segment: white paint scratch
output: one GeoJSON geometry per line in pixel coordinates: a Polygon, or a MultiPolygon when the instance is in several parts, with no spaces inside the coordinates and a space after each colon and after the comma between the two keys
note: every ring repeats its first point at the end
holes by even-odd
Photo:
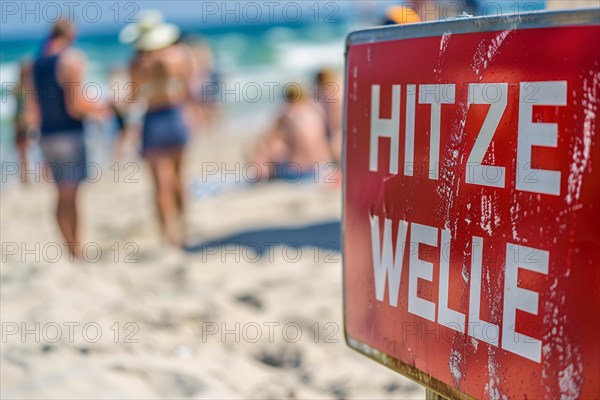
{"type": "Polygon", "coordinates": [[[570,173],[568,179],[568,192],[565,198],[566,202],[570,205],[575,201],[579,200],[584,174],[588,170],[591,153],[591,149],[596,127],[596,116],[598,108],[598,87],[600,83],[600,72],[589,71],[589,77],[585,77],[583,81],[583,97],[582,104],[585,116],[583,126],[583,133],[582,137],[574,137],[574,141],[572,149],[572,162],[570,166],[570,173]]]}
{"type": "Polygon", "coordinates": [[[449,365],[450,371],[454,379],[455,383],[461,382],[462,377],[462,373],[460,369],[462,359],[462,355],[457,349],[453,349],[450,354],[449,365]]]}
{"type": "Polygon", "coordinates": [[[503,44],[513,31],[515,29],[511,28],[500,32],[490,41],[485,40],[480,43],[475,53],[471,66],[471,70],[482,79],[482,74],[493,61],[500,52],[503,44]]]}
{"type": "MultiPolygon", "coordinates": [[[[544,303],[544,324],[546,332],[543,338],[544,345],[542,349],[543,361],[542,377],[548,396],[557,398],[556,387],[557,383],[560,393],[560,400],[566,400],[577,399],[583,384],[583,374],[584,370],[579,347],[572,344],[572,339],[565,335],[565,328],[568,324],[567,313],[565,309],[565,294],[561,291],[558,277],[550,287],[550,299],[544,303]]],[[[568,277],[568,273],[564,272],[560,282],[568,277]]]]}
{"type": "Polygon", "coordinates": [[[497,193],[488,194],[484,194],[483,189],[480,199],[481,203],[480,206],[481,215],[480,222],[480,227],[485,231],[491,236],[492,236],[495,228],[499,226],[500,221],[500,217],[498,213],[499,205],[498,197],[497,193]]]}

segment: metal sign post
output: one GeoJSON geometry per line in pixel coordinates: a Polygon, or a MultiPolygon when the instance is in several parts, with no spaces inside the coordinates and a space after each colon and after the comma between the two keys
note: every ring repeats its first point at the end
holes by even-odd
{"type": "Polygon", "coordinates": [[[474,18],[379,28],[352,33],[347,40],[344,164],[344,206],[343,225],[345,337],[350,347],[432,389],[427,398],[435,398],[434,392],[449,398],[591,398],[600,394],[600,153],[598,111],[600,103],[600,13],[599,9],[474,18]]]}

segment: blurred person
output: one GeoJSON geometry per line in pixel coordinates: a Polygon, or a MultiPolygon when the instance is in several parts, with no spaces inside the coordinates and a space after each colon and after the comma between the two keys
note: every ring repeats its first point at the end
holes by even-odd
{"type": "Polygon", "coordinates": [[[188,130],[183,113],[183,108],[189,102],[194,68],[189,49],[186,45],[179,42],[180,30],[177,26],[164,22],[162,14],[158,11],[148,10],[141,13],[138,17],[139,22],[125,27],[119,36],[123,43],[133,44],[136,53],[130,65],[130,75],[135,88],[133,98],[140,101],[146,109],[143,119],[141,136],[142,146],[142,155],[149,165],[155,185],[155,197],[161,230],[166,241],[176,246],[184,246],[184,186],[182,174],[184,150],[188,140],[188,130]]]}
{"type": "Polygon", "coordinates": [[[325,118],[326,133],[333,161],[339,164],[341,162],[342,146],[343,94],[343,88],[340,80],[335,71],[328,69],[323,69],[316,74],[315,78],[316,90],[316,94],[315,98],[322,111],[325,118]]]}
{"type": "Polygon", "coordinates": [[[194,72],[192,94],[192,106],[196,123],[198,125],[209,129],[213,128],[219,117],[219,111],[218,104],[220,97],[220,77],[217,71],[214,53],[208,43],[201,39],[197,39],[190,42],[190,47],[192,54],[194,65],[194,72]]]}
{"type": "Polygon", "coordinates": [[[299,173],[303,175],[314,173],[316,168],[322,168],[331,161],[331,154],[327,138],[325,118],[323,110],[310,99],[298,84],[288,84],[284,97],[285,103],[280,111],[272,129],[264,137],[260,139],[254,151],[253,161],[263,169],[261,175],[263,179],[295,179],[299,173]]]}
{"type": "Polygon", "coordinates": [[[416,11],[412,7],[405,5],[395,5],[389,7],[386,11],[385,16],[382,22],[382,25],[391,25],[413,23],[421,22],[421,19],[416,11]]]}
{"type": "Polygon", "coordinates": [[[84,55],[72,47],[76,34],[76,27],[70,22],[62,19],[54,24],[50,35],[44,43],[43,49],[33,65],[33,80],[39,109],[40,129],[40,146],[42,153],[52,172],[54,182],[58,189],[58,197],[56,209],[57,222],[70,254],[77,258],[81,258],[81,247],[79,239],[79,221],[77,207],[78,190],[81,183],[86,177],[87,159],[84,138],[84,130],[83,119],[88,118],[100,120],[104,118],[106,107],[86,100],[81,89],[86,68],[86,60],[84,55]]]}
{"type": "Polygon", "coordinates": [[[37,115],[31,108],[32,102],[27,102],[27,96],[28,90],[31,86],[31,79],[32,65],[30,61],[23,61],[20,66],[19,76],[19,80],[15,94],[16,109],[14,114],[13,123],[15,135],[15,145],[18,154],[21,184],[28,184],[28,177],[27,170],[29,163],[28,155],[31,142],[31,138],[37,124],[37,115]]]}

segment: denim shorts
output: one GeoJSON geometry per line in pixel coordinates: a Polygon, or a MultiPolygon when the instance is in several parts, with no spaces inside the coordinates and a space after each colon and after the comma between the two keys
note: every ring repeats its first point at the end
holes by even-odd
{"type": "Polygon", "coordinates": [[[177,107],[168,108],[149,112],[145,116],[142,134],[142,147],[144,155],[149,150],[163,149],[176,147],[177,148],[185,146],[188,139],[188,131],[183,116],[181,108],[177,107]]]}
{"type": "Polygon", "coordinates": [[[48,178],[58,185],[71,184],[79,184],[87,178],[87,161],[85,144],[83,132],[77,131],[72,132],[64,132],[54,133],[50,135],[42,135],[40,139],[40,148],[47,164],[47,169],[51,170],[52,176],[48,178]]]}

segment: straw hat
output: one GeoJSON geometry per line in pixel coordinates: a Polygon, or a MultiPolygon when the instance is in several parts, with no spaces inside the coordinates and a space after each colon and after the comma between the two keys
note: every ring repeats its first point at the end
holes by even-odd
{"type": "Polygon", "coordinates": [[[169,46],[175,43],[179,38],[181,33],[179,28],[176,25],[165,23],[163,15],[160,11],[152,10],[144,10],[138,14],[138,22],[125,26],[121,31],[119,35],[120,42],[126,44],[133,44],[136,49],[142,51],[149,51],[158,50],[169,46]]]}

